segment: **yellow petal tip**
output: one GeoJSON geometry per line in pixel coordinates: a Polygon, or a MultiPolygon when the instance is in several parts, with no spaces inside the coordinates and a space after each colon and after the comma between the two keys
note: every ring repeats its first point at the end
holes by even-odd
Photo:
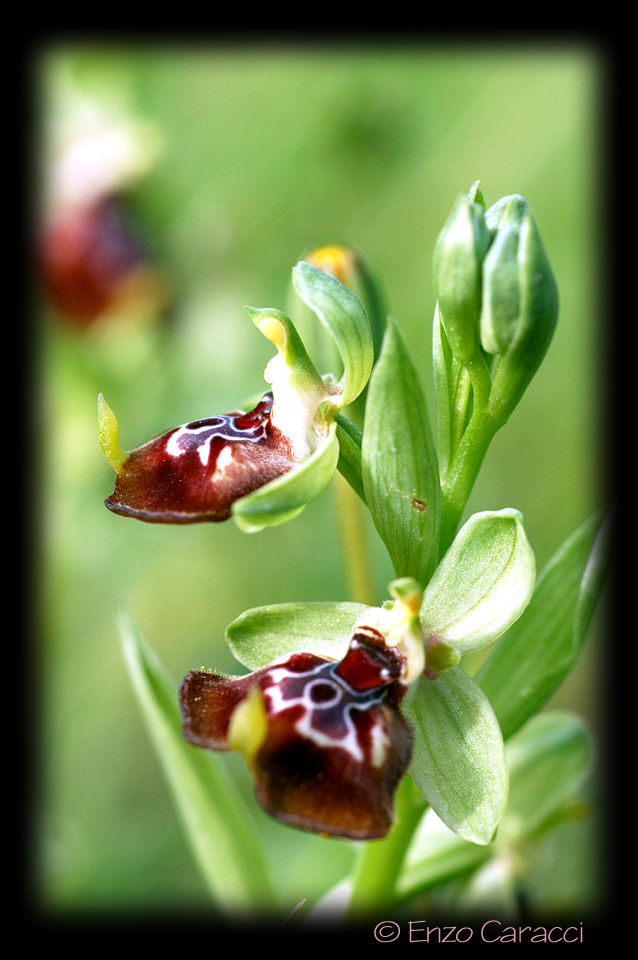
{"type": "Polygon", "coordinates": [[[120,445],[118,437],[119,433],[118,420],[101,393],[98,397],[98,437],[101,448],[107,461],[116,473],[120,472],[127,455],[120,445]]]}
{"type": "Polygon", "coordinates": [[[267,316],[258,322],[258,328],[263,335],[281,351],[285,350],[286,338],[286,331],[284,325],[280,320],[273,316],[267,316]]]}

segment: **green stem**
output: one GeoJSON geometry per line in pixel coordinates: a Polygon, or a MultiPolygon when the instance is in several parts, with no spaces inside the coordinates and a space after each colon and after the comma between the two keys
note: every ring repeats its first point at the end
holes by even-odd
{"type": "Polygon", "coordinates": [[[367,842],[362,848],[354,871],[352,892],[347,914],[352,919],[382,907],[390,909],[396,897],[396,886],[413,835],[427,807],[427,803],[410,778],[405,776],[397,791],[395,802],[395,823],[390,832],[385,838],[367,842]]]}
{"type": "Polygon", "coordinates": [[[337,473],[334,483],[340,529],[345,572],[348,585],[349,598],[353,601],[373,606],[376,600],[368,549],[365,539],[363,504],[352,488],[341,475],[337,473]]]}
{"type": "Polygon", "coordinates": [[[491,389],[491,379],[489,369],[484,356],[477,344],[474,354],[465,365],[470,377],[473,395],[473,407],[474,411],[479,410],[483,411],[487,406],[489,400],[491,389]]]}
{"type": "Polygon", "coordinates": [[[484,358],[477,346],[473,356],[466,364],[472,387],[472,412],[470,420],[456,449],[449,467],[441,481],[441,520],[439,550],[439,557],[443,556],[453,540],[463,511],[490,443],[498,427],[496,420],[489,414],[488,407],[491,385],[490,373],[484,358]]]}

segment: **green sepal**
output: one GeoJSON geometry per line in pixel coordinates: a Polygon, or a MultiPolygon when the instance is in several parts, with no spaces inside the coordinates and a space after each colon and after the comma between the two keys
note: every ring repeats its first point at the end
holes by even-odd
{"type": "Polygon", "coordinates": [[[529,206],[525,198],[518,194],[511,194],[500,198],[485,211],[485,223],[493,239],[497,232],[505,224],[516,225],[520,223],[529,210],[529,206]]]}
{"type": "Polygon", "coordinates": [[[474,514],[464,524],[438,566],[424,593],[420,617],[426,635],[439,635],[462,656],[495,641],[516,621],[531,600],[535,581],[535,558],[524,529],[520,511],[509,508],[498,511],[485,511],[474,514]]]}
{"type": "Polygon", "coordinates": [[[303,463],[245,497],[236,501],[232,508],[232,514],[241,531],[251,533],[288,521],[296,516],[325,489],[335,474],[339,457],[339,443],[336,436],[336,425],[333,421],[325,425],[327,433],[315,452],[303,463]]]}
{"type": "Polygon", "coordinates": [[[374,350],[371,329],[361,301],[348,287],[304,261],[300,261],[292,270],[293,286],[301,298],[314,313],[333,339],[342,361],[343,369],[339,395],[336,399],[340,408],[347,406],[362,392],[368,381],[374,360],[374,350]]]}
{"type": "Polygon", "coordinates": [[[226,630],[226,640],[235,658],[250,670],[256,670],[267,665],[282,656],[295,652],[305,652],[337,660],[345,655],[355,621],[367,609],[365,605],[356,603],[311,602],[270,605],[247,610],[229,624],[226,630]]]}
{"type": "Polygon", "coordinates": [[[488,700],[474,681],[461,668],[447,669],[436,681],[421,677],[404,710],[414,729],[414,753],[409,773],[425,798],[443,822],[455,833],[473,843],[484,845],[491,842],[504,812],[508,793],[508,774],[502,735],[495,715],[488,700]]]}
{"type": "Polygon", "coordinates": [[[572,669],[582,649],[609,570],[611,560],[608,540],[610,523],[598,515],[586,521],[565,541],[539,574],[533,596],[527,608],[518,621],[505,634],[476,674],[476,679],[493,705],[505,736],[512,734],[546,703],[572,669]]]}
{"type": "Polygon", "coordinates": [[[471,186],[468,192],[467,197],[468,200],[477,204],[485,211],[486,207],[484,196],[480,188],[480,180],[476,180],[471,186]]]}
{"type": "Polygon", "coordinates": [[[480,322],[481,340],[484,349],[499,356],[493,372],[488,410],[498,424],[504,423],[518,403],[541,363],[552,339],[558,318],[559,302],[557,285],[538,228],[525,200],[517,195],[503,198],[493,210],[486,212],[486,222],[494,232],[494,238],[483,264],[483,297],[480,322]]]}
{"type": "Polygon", "coordinates": [[[259,843],[256,824],[222,757],[196,748],[184,740],[175,686],[154,653],[127,617],[122,615],[118,623],[124,656],[135,696],[158,759],[166,776],[193,855],[216,903],[228,913],[246,913],[275,907],[275,897],[262,848],[259,843]]]}
{"type": "Polygon", "coordinates": [[[509,774],[509,793],[506,807],[494,845],[480,847],[463,839],[448,829],[432,809],[427,810],[410,846],[398,886],[398,894],[403,899],[407,899],[452,879],[467,874],[499,854],[502,848],[525,839],[554,822],[570,802],[587,774],[591,758],[591,749],[587,730],[581,719],[566,711],[552,711],[535,716],[522,730],[505,743],[505,753],[509,774]]]}
{"type": "Polygon", "coordinates": [[[324,385],[321,377],[311,360],[293,323],[285,313],[274,308],[256,308],[244,305],[244,310],[250,317],[255,325],[266,338],[276,346],[281,357],[289,372],[289,378],[300,391],[305,389],[324,392],[324,385]]]}
{"type": "Polygon", "coordinates": [[[438,465],[424,398],[418,376],[397,323],[389,317],[383,347],[369,383],[362,443],[362,473],[365,496],[374,524],[390,555],[397,577],[410,576],[422,584],[427,582],[434,568],[438,546],[440,510],[440,490],[438,465]]]}
{"type": "Polygon", "coordinates": [[[483,290],[480,325],[481,343],[484,349],[491,354],[504,354],[515,334],[520,305],[519,286],[519,267],[517,259],[520,232],[515,226],[508,224],[499,230],[485,258],[483,269],[483,290]]]}

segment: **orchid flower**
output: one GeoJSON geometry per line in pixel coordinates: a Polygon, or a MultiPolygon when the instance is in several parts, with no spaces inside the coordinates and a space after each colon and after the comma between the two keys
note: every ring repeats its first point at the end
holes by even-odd
{"type": "Polygon", "coordinates": [[[120,448],[118,421],[101,394],[98,403],[99,436],[103,452],[116,473],[115,489],[105,503],[112,512],[154,523],[220,522],[232,516],[243,530],[250,532],[293,518],[328,485],[336,470],[339,454],[335,415],[362,392],[372,370],[373,352],[370,328],[361,302],[344,284],[302,261],[293,270],[294,287],[332,337],[343,361],[343,376],[321,375],[312,363],[291,320],[280,310],[245,308],[258,329],[278,350],[267,365],[263,376],[270,388],[253,409],[195,420],[171,430],[128,452],[120,448]]]}
{"type": "Polygon", "coordinates": [[[192,671],[185,679],[179,692],[186,740],[198,746],[216,750],[238,749],[244,754],[254,773],[258,800],[273,817],[303,829],[355,839],[368,839],[385,835],[392,824],[394,791],[407,769],[412,755],[412,733],[398,706],[415,676],[414,657],[418,672],[423,663],[417,603],[398,601],[392,611],[367,610],[353,626],[345,654],[339,661],[303,651],[288,654],[246,676],[231,678],[205,671],[192,671]],[[384,612],[385,633],[378,629],[377,614],[384,612]]]}
{"type": "Polygon", "coordinates": [[[359,840],[383,837],[392,826],[394,793],[407,772],[440,817],[462,836],[482,844],[490,841],[508,795],[502,735],[490,705],[470,676],[457,667],[461,656],[493,642],[519,617],[531,598],[535,579],[534,557],[517,510],[476,513],[460,530],[424,591],[413,578],[401,578],[389,584],[393,599],[376,608],[354,603],[284,604],[248,610],[227,627],[227,640],[234,656],[252,672],[232,678],[204,669],[187,674],[180,691],[184,738],[198,747],[222,751],[236,749],[244,754],[253,772],[258,802],[275,818],[303,829],[359,840]],[[455,776],[461,766],[464,778],[455,776]]]}

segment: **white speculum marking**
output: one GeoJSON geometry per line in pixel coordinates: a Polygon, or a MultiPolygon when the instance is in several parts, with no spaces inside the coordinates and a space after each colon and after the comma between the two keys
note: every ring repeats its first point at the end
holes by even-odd
{"type": "MultiPolygon", "coordinates": [[[[294,673],[283,667],[275,667],[269,672],[273,685],[263,688],[263,694],[269,698],[271,712],[277,713],[300,704],[304,709],[303,715],[296,721],[295,728],[299,734],[312,741],[321,748],[332,748],[336,746],[343,748],[359,763],[363,761],[364,756],[351,715],[353,710],[368,710],[372,704],[381,700],[372,695],[359,703],[355,699],[345,704],[342,715],[347,730],[341,737],[333,736],[312,726],[314,712],[335,707],[343,696],[352,696],[352,691],[332,673],[326,674],[324,663],[316,667],[303,673],[294,673]],[[306,680],[302,695],[284,699],[279,685],[286,677],[301,681],[306,680]],[[313,687],[330,685],[334,691],[334,696],[329,700],[318,702],[312,700],[311,694],[313,687]],[[318,675],[315,682],[309,679],[314,675],[318,675]]],[[[379,767],[383,764],[389,743],[385,730],[379,722],[374,722],[370,729],[372,744],[372,760],[373,766],[379,767]]]]}
{"type": "MultiPolygon", "coordinates": [[[[217,458],[215,471],[210,480],[216,480],[221,478],[232,461],[233,457],[233,449],[231,445],[228,444],[222,448],[217,458]]],[[[207,452],[206,461],[203,460],[201,447],[199,451],[203,465],[206,465],[208,458],[208,454],[210,450],[210,442],[207,446],[207,452]]]]}
{"type": "Polygon", "coordinates": [[[210,447],[212,440],[217,438],[228,441],[228,445],[222,449],[217,459],[215,473],[226,468],[232,460],[232,443],[239,441],[257,443],[264,439],[266,432],[266,423],[262,424],[260,429],[244,430],[233,427],[232,417],[225,416],[216,418],[220,423],[204,423],[194,427],[184,424],[172,432],[167,441],[165,447],[166,453],[172,457],[179,457],[192,448],[192,442],[180,443],[183,437],[193,438],[202,435],[202,440],[197,446],[198,455],[203,466],[207,466],[210,458],[210,447]]]}

